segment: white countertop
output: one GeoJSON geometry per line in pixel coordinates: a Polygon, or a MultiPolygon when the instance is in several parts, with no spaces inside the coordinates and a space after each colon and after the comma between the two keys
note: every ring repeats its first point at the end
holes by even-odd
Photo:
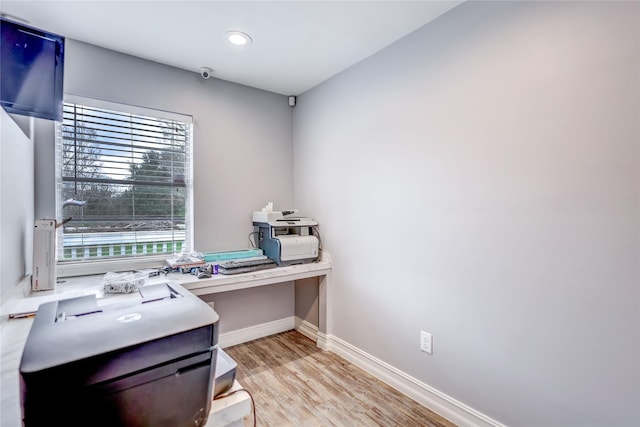
{"type": "MultiPolygon", "coordinates": [[[[290,281],[327,274],[331,271],[331,263],[326,260],[312,263],[280,267],[233,275],[213,274],[210,278],[198,279],[195,275],[173,272],[166,275],[162,274],[148,279],[146,284],[161,283],[167,281],[173,281],[179,284],[196,295],[204,295],[230,291],[290,281]]],[[[127,298],[139,298],[138,293],[126,294],[104,294],[102,281],[104,274],[72,277],[59,279],[54,290],[31,293],[28,281],[24,281],[11,293],[3,304],[0,314],[3,321],[7,316],[11,316],[21,313],[35,312],[40,304],[45,302],[91,294],[95,294],[98,299],[98,305],[108,304],[127,298]]]]}

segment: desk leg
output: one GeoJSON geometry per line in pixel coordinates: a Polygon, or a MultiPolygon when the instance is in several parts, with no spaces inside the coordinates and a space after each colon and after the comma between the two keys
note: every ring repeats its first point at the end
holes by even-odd
{"type": "Polygon", "coordinates": [[[318,285],[318,323],[317,346],[324,350],[329,350],[328,336],[331,330],[331,324],[327,307],[328,306],[329,294],[331,290],[330,285],[330,274],[319,276],[318,285]]]}

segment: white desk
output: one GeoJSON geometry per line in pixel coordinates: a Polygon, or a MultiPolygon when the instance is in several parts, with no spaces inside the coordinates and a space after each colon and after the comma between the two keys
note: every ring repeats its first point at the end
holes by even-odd
{"type": "MultiPolygon", "coordinates": [[[[93,293],[97,296],[99,305],[104,305],[130,298],[137,298],[136,294],[103,294],[102,275],[69,278],[57,285],[55,290],[31,294],[29,280],[26,279],[11,292],[3,303],[0,315],[0,377],[0,426],[5,427],[17,427],[21,425],[18,370],[24,345],[33,320],[32,318],[8,319],[9,313],[35,310],[40,303],[48,301],[93,293]]],[[[327,317],[327,293],[330,289],[331,264],[328,260],[314,263],[282,267],[235,275],[216,275],[206,279],[198,279],[193,275],[173,273],[155,278],[149,282],[171,280],[175,281],[196,295],[205,295],[279,283],[313,277],[319,277],[319,309],[318,346],[323,348],[329,324],[327,317]]],[[[238,393],[224,400],[214,401],[208,425],[225,426],[242,426],[242,417],[250,412],[250,403],[245,393],[238,393]]]]}
{"type": "MultiPolygon", "coordinates": [[[[251,399],[247,393],[243,392],[239,392],[217,400],[213,400],[211,411],[206,423],[205,427],[243,427],[243,418],[247,415],[251,414],[252,408],[251,399]]],[[[233,386],[227,393],[231,393],[242,388],[236,380],[233,386]]]]}
{"type": "MultiPolygon", "coordinates": [[[[319,309],[318,326],[318,346],[324,349],[324,342],[329,324],[327,316],[327,302],[332,265],[328,259],[312,263],[281,267],[234,275],[214,275],[210,278],[200,279],[190,274],[171,273],[148,279],[148,283],[157,283],[170,280],[178,283],[194,294],[200,296],[268,285],[314,277],[319,277],[318,302],[319,309]]],[[[103,274],[95,275],[64,278],[62,283],[57,284],[55,290],[30,294],[28,281],[24,281],[8,296],[7,301],[3,302],[0,321],[4,322],[10,313],[35,311],[40,303],[58,299],[84,295],[94,293],[98,299],[98,304],[105,304],[125,298],[138,295],[116,294],[104,294],[102,282],[103,274]]]]}

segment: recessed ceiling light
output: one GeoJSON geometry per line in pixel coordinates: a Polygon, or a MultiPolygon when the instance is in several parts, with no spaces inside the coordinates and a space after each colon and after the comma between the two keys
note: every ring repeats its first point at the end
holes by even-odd
{"type": "Polygon", "coordinates": [[[248,45],[252,43],[252,38],[247,34],[243,32],[237,31],[228,31],[226,34],[228,41],[233,44],[239,46],[243,46],[248,45]]]}

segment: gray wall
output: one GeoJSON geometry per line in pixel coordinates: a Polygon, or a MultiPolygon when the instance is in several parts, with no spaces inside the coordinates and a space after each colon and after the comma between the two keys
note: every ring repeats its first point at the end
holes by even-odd
{"type": "Polygon", "coordinates": [[[34,146],[31,133],[30,119],[20,116],[11,116],[0,106],[0,302],[4,300],[4,296],[18,285],[20,281],[31,272],[34,222],[33,160],[34,146]]]}
{"type": "Polygon", "coordinates": [[[319,286],[317,277],[299,280],[295,282],[295,316],[305,321],[314,326],[318,326],[319,322],[319,311],[318,290],[319,286]]]}
{"type": "Polygon", "coordinates": [[[640,164],[640,4],[636,2],[467,2],[375,55],[300,96],[294,114],[294,175],[296,204],[320,220],[324,246],[332,254],[333,268],[330,307],[334,328],[328,332],[499,421],[512,426],[640,426],[640,269],[640,164]],[[420,329],[433,333],[434,353],[431,357],[418,349],[420,329]]]}
{"type": "MultiPolygon", "coordinates": [[[[195,249],[201,251],[235,250],[249,248],[248,234],[252,231],[251,212],[262,208],[267,201],[273,201],[276,208],[291,208],[293,198],[292,169],[292,111],[285,96],[215,79],[204,80],[199,75],[68,39],[65,66],[65,93],[193,115],[194,124],[194,191],[195,249]]],[[[221,332],[249,326],[245,314],[254,311],[256,324],[294,315],[293,298],[282,298],[282,286],[260,289],[261,303],[249,297],[220,296],[225,302],[216,302],[216,309],[227,313],[221,321],[221,332]]],[[[54,215],[54,152],[53,125],[44,122],[45,130],[38,135],[36,157],[36,215],[40,216],[54,215]]],[[[288,291],[293,296],[293,283],[287,283],[288,291]]]]}

